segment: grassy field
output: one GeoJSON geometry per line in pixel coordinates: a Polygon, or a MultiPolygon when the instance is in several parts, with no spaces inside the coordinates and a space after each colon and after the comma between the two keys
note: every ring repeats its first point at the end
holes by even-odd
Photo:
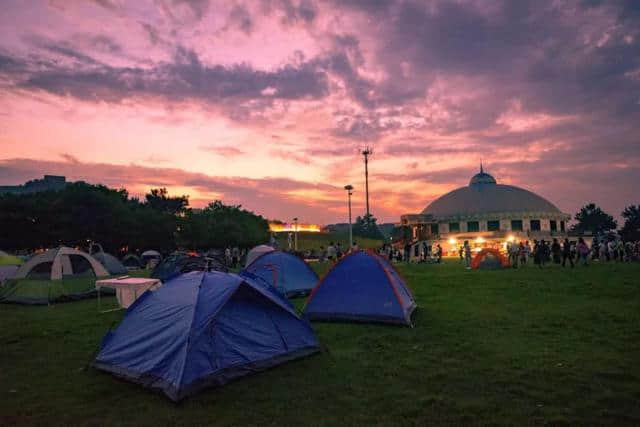
{"type": "MultiPolygon", "coordinates": [[[[298,248],[302,251],[313,249],[317,250],[323,245],[325,249],[331,241],[335,243],[339,242],[344,249],[349,247],[348,241],[349,239],[348,233],[323,233],[301,232],[298,235],[298,248]]],[[[354,237],[354,239],[360,248],[366,249],[380,247],[383,241],[379,240],[366,238],[354,237]]],[[[288,247],[288,240],[287,233],[277,233],[277,240],[280,248],[287,249],[288,247]]]]}
{"type": "Polygon", "coordinates": [[[87,367],[104,333],[121,319],[123,312],[98,314],[96,300],[44,307],[0,306],[0,425],[278,425],[583,425],[640,426],[640,265],[599,265],[573,270],[557,268],[492,271],[466,271],[454,261],[439,265],[416,265],[401,267],[420,305],[414,316],[415,328],[351,324],[313,324],[326,351],[234,382],[220,389],[210,389],[177,405],[157,394],[87,367]]]}

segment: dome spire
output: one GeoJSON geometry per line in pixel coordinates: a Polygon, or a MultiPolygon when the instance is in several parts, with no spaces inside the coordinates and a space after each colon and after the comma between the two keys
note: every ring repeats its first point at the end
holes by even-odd
{"type": "Polygon", "coordinates": [[[481,174],[485,172],[483,170],[482,159],[480,162],[480,172],[481,174]]]}

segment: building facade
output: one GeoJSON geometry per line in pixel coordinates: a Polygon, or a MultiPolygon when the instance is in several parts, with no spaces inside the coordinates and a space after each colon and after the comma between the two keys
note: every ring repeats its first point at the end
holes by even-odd
{"type": "Polygon", "coordinates": [[[480,173],[473,176],[467,186],[456,189],[435,200],[419,214],[406,214],[401,217],[401,224],[410,229],[410,239],[415,242],[425,240],[440,244],[447,255],[457,253],[464,240],[468,240],[476,251],[485,247],[504,248],[509,241],[528,241],[544,239],[562,238],[566,236],[570,215],[562,212],[553,204],[537,194],[518,187],[500,184],[481,168],[480,173]]]}

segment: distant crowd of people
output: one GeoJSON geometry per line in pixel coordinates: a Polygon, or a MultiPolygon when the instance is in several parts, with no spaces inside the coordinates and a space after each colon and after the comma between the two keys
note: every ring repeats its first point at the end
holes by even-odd
{"type": "Polygon", "coordinates": [[[567,237],[562,241],[555,238],[550,242],[543,240],[534,240],[532,248],[528,241],[517,243],[508,243],[507,252],[511,266],[515,268],[526,265],[532,256],[534,265],[541,268],[550,263],[572,268],[577,264],[588,266],[591,260],[597,260],[603,262],[628,262],[640,260],[640,242],[624,242],[619,239],[601,242],[594,238],[591,248],[582,237],[575,241],[570,241],[567,237]]]}

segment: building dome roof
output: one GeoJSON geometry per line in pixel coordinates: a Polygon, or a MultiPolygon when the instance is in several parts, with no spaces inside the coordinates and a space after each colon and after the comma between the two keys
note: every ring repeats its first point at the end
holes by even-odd
{"type": "Polygon", "coordinates": [[[468,186],[459,188],[448,193],[435,200],[424,209],[422,214],[440,218],[445,217],[469,216],[496,213],[523,212],[534,212],[550,214],[563,214],[556,206],[542,197],[530,191],[515,186],[498,184],[492,176],[484,172],[481,167],[481,172],[472,177],[468,186]]]}

